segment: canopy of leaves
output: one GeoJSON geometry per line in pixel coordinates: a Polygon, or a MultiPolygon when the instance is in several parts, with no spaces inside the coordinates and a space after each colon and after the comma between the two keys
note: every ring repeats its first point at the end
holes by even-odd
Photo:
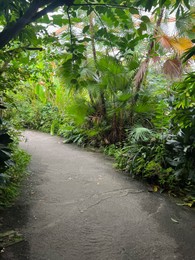
{"type": "MultiPolygon", "coordinates": [[[[143,7],[146,11],[150,11],[154,8],[160,9],[163,7],[171,8],[173,10],[177,10],[177,16],[181,15],[184,11],[184,5],[186,8],[190,8],[189,1],[187,0],[182,1],[182,0],[173,1],[167,0],[136,0],[128,2],[122,0],[110,1],[112,0],[100,1],[96,1],[92,0],[88,1],[80,0],[39,0],[41,1],[33,0],[30,1],[24,0],[5,1],[1,0],[0,3],[0,24],[3,30],[0,34],[0,48],[2,48],[12,40],[13,38],[18,36],[24,28],[35,22],[38,22],[40,18],[45,17],[41,21],[47,24],[51,22],[48,16],[47,17],[48,13],[53,11],[60,6],[64,7],[64,11],[71,12],[71,16],[76,17],[76,11],[80,9],[86,10],[88,16],[93,10],[99,15],[102,16],[106,15],[115,26],[119,23],[118,18],[120,18],[120,23],[126,24],[128,22],[129,16],[124,10],[128,10],[129,14],[133,15],[139,13],[137,8],[143,7]]],[[[143,21],[140,25],[140,32],[142,32],[145,27],[146,20],[143,17],[142,21],[143,21]]],[[[57,24],[61,23],[60,19],[56,19],[57,24]]],[[[107,30],[103,30],[102,33],[104,36],[107,30]]],[[[70,14],[68,17],[70,18],[70,14]]]]}

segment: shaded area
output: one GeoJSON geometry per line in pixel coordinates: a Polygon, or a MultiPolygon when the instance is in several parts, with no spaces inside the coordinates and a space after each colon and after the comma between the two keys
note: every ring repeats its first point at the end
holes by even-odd
{"type": "Polygon", "coordinates": [[[31,174],[24,185],[23,193],[15,206],[4,213],[4,220],[8,229],[17,230],[24,235],[25,241],[8,248],[1,255],[2,259],[62,260],[109,259],[129,259],[134,260],[151,259],[173,260],[171,259],[188,260],[194,259],[195,225],[194,211],[177,205],[165,196],[149,193],[144,185],[117,171],[112,168],[112,162],[99,153],[88,152],[72,145],[64,145],[61,138],[53,137],[46,134],[32,131],[27,131],[25,135],[28,141],[23,143],[22,147],[32,155],[32,160],[29,167],[31,174]]]}
{"type": "Polygon", "coordinates": [[[5,210],[0,211],[1,219],[0,223],[1,221],[0,233],[9,232],[14,232],[19,235],[19,237],[21,241],[17,240],[13,240],[13,244],[12,244],[8,242],[5,247],[1,248],[0,259],[6,260],[11,259],[18,259],[22,260],[24,259],[28,259],[29,251],[29,244],[27,240],[26,241],[23,235],[23,230],[21,234],[21,230],[27,225],[29,218],[28,213],[29,215],[29,208],[30,206],[26,200],[28,198],[29,194],[27,193],[28,189],[28,184],[29,180],[26,180],[23,189],[23,191],[19,199],[14,206],[11,207],[5,210]]]}

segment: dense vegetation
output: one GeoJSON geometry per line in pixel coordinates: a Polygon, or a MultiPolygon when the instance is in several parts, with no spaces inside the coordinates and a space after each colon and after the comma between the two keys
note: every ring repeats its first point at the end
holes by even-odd
{"type": "Polygon", "coordinates": [[[12,124],[11,124],[5,120],[0,122],[0,209],[6,206],[10,206],[10,205],[18,194],[21,181],[25,175],[27,166],[29,162],[30,156],[25,152],[18,148],[19,136],[20,132],[15,129],[12,124]]]}
{"type": "Polygon", "coordinates": [[[11,143],[10,134],[4,122],[9,121],[9,127],[16,128],[21,126],[63,136],[66,142],[73,142],[83,146],[89,145],[101,148],[108,154],[115,157],[117,167],[128,172],[132,175],[144,179],[158,187],[180,193],[190,193],[191,198],[190,205],[194,204],[195,160],[195,78],[193,56],[195,51],[193,42],[195,38],[194,16],[195,7],[188,0],[182,1],[157,0],[151,1],[119,1],[84,1],[80,0],[70,1],[36,1],[17,0],[13,1],[0,1],[0,25],[2,29],[0,36],[0,86],[2,102],[3,118],[1,135],[4,135],[1,147],[0,197],[3,190],[8,190],[16,177],[10,167],[9,159],[13,150],[11,143]],[[58,7],[58,12],[48,13],[58,7]],[[4,103],[8,105],[4,110],[4,103]]]}

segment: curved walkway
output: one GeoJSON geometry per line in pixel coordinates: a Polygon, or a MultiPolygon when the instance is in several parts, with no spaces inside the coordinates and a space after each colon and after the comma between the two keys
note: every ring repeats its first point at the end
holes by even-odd
{"type": "Polygon", "coordinates": [[[193,260],[195,255],[195,224],[194,211],[184,207],[178,206],[167,197],[156,193],[149,193],[146,186],[113,169],[111,160],[107,159],[101,154],[87,151],[72,145],[63,144],[63,139],[34,131],[25,131],[26,141],[20,145],[33,156],[29,167],[31,174],[23,188],[23,193],[16,206],[8,212],[15,229],[24,235],[25,241],[9,248],[2,255],[3,259],[10,260],[10,259],[19,260],[27,259],[34,260],[154,260],[193,260]]]}

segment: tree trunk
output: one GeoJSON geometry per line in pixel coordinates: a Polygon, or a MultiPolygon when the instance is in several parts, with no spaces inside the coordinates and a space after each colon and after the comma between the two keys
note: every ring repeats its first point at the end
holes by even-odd
{"type": "Polygon", "coordinates": [[[12,26],[4,29],[0,34],[0,49],[2,48],[8,43],[16,36],[17,36],[22,29],[28,24],[30,23],[32,18],[37,12],[39,8],[39,5],[37,1],[33,1],[29,8],[21,18],[12,26]]]}
{"type": "Polygon", "coordinates": [[[34,0],[21,18],[18,19],[12,26],[8,27],[5,28],[0,34],[0,49],[1,49],[6,45],[24,29],[26,25],[30,24],[30,23],[35,21],[43,16],[49,12],[53,11],[56,8],[60,6],[65,5],[68,7],[72,5],[73,5],[74,0],[42,0],[44,1],[38,0],[34,0]],[[40,11],[38,9],[42,7],[44,8],[40,11]]]}
{"type": "Polygon", "coordinates": [[[156,23],[155,30],[154,28],[153,38],[149,45],[149,48],[147,53],[146,58],[141,64],[139,69],[138,70],[134,79],[135,81],[134,93],[131,104],[130,121],[131,124],[133,124],[134,108],[137,102],[139,97],[139,93],[144,79],[147,71],[148,69],[149,63],[154,46],[155,42],[155,39],[153,39],[157,36],[158,30],[161,24],[164,12],[164,8],[163,8],[156,23]]]}
{"type": "MultiPolygon", "coordinates": [[[[94,28],[93,20],[94,16],[93,12],[92,11],[89,17],[90,28],[90,32],[91,42],[93,57],[96,64],[97,61],[97,57],[95,45],[94,28]]],[[[100,90],[100,94],[101,106],[101,114],[103,117],[104,119],[106,116],[106,108],[105,95],[103,90],[100,90]]]]}
{"type": "Polygon", "coordinates": [[[153,35],[153,39],[150,44],[149,47],[148,51],[146,57],[147,55],[147,57],[144,62],[143,61],[135,77],[135,88],[134,99],[133,97],[135,103],[136,102],[138,98],[138,94],[140,90],[142,84],[146,73],[148,68],[151,54],[153,50],[155,41],[154,39],[157,35],[158,31],[159,26],[160,27],[162,20],[164,12],[164,7],[161,11],[161,12],[156,24],[153,35]],[[136,76],[139,74],[140,70],[141,69],[143,70],[143,73],[141,73],[140,77],[136,82],[136,76]],[[141,68],[141,66],[144,65],[144,68],[141,68]]]}
{"type": "Polygon", "coordinates": [[[95,63],[97,62],[97,57],[95,45],[95,39],[94,30],[94,26],[93,22],[94,14],[92,11],[89,16],[90,30],[91,43],[93,56],[95,63]]]}

